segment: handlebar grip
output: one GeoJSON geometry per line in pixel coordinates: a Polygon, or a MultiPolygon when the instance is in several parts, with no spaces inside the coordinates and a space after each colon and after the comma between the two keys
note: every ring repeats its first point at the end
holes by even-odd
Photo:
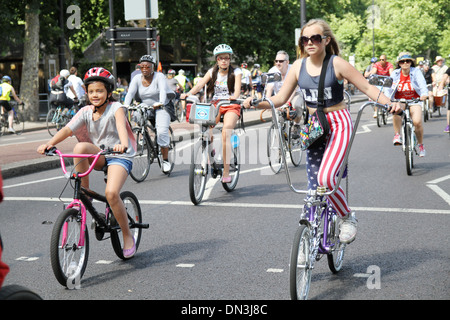
{"type": "Polygon", "coordinates": [[[54,145],[53,147],[47,150],[45,150],[44,154],[47,156],[52,156],[59,155],[56,152],[57,149],[54,145]]]}

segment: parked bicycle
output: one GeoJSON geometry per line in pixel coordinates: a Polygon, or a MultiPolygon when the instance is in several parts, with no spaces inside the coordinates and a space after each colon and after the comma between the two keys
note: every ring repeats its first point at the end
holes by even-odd
{"type": "MultiPolygon", "coordinates": [[[[244,100],[225,100],[221,101],[215,106],[208,103],[200,103],[194,98],[189,97],[187,100],[192,103],[189,122],[200,124],[201,128],[197,142],[194,145],[189,173],[189,188],[190,198],[194,205],[198,205],[202,200],[206,185],[209,169],[211,166],[211,177],[215,179],[219,176],[222,176],[223,166],[223,162],[219,158],[219,153],[216,157],[212,144],[213,137],[210,130],[210,126],[215,125],[215,110],[219,110],[220,106],[239,103],[240,105],[244,100]]],[[[227,183],[222,182],[223,187],[228,193],[234,190],[238,182],[240,171],[240,140],[234,129],[231,136],[231,144],[232,148],[230,160],[230,171],[231,181],[227,183]]]]}
{"type": "MultiPolygon", "coordinates": [[[[337,191],[343,178],[349,179],[347,169],[349,155],[361,116],[365,108],[370,105],[375,105],[380,108],[385,108],[385,106],[371,101],[368,101],[360,107],[358,114],[345,156],[340,170],[337,179],[336,185],[333,190],[328,190],[324,187],[320,186],[315,190],[301,190],[294,187],[292,183],[288,166],[286,166],[286,176],[287,182],[291,190],[299,194],[305,194],[304,205],[300,215],[299,227],[296,232],[291,250],[290,263],[290,294],[292,299],[307,300],[311,282],[311,275],[316,262],[326,255],[328,262],[328,266],[333,273],[339,272],[342,268],[346,246],[346,244],[341,243],[339,239],[339,218],[328,197],[337,191]]],[[[276,113],[274,105],[270,99],[265,99],[271,105],[273,121],[276,125],[276,129],[279,133],[280,146],[285,149],[285,145],[282,142],[281,128],[275,118],[276,113]]],[[[282,152],[283,159],[286,163],[286,153],[282,152]]],[[[254,105],[259,102],[253,102],[254,105]]]]}
{"type": "MultiPolygon", "coordinates": [[[[10,103],[12,111],[14,112],[13,123],[13,128],[15,132],[15,134],[20,135],[24,130],[25,123],[24,120],[22,113],[17,111],[16,108],[15,104],[11,103],[10,103]]],[[[3,111],[3,107],[0,106],[1,111],[0,124],[0,136],[9,133],[8,113],[3,111]]]]}
{"type": "MultiPolygon", "coordinates": [[[[126,259],[123,254],[123,246],[120,234],[121,230],[113,214],[105,196],[91,190],[86,189],[81,186],[81,178],[90,174],[101,155],[107,155],[115,152],[110,149],[105,149],[96,154],[63,154],[54,147],[44,153],[48,156],[59,156],[64,176],[74,183],[73,187],[74,191],[73,200],[58,217],[54,225],[51,237],[50,250],[52,268],[55,276],[60,284],[69,288],[74,288],[81,280],[87,266],[89,251],[89,235],[86,226],[87,220],[87,210],[93,218],[91,227],[94,231],[98,241],[109,239],[104,237],[106,233],[110,234],[111,243],[115,253],[121,259],[126,259]],[[74,171],[68,173],[65,163],[65,158],[93,158],[93,161],[86,172],[82,173],[74,171]],[[93,205],[92,200],[96,200],[105,204],[105,211],[101,214],[93,205]]],[[[143,228],[149,228],[148,224],[142,223],[142,215],[140,205],[136,196],[131,191],[123,191],[120,195],[126,209],[130,228],[133,235],[137,251],[140,241],[143,228]]],[[[107,172],[105,168],[105,183],[107,178],[107,172]]]]}
{"type": "Polygon", "coordinates": [[[158,145],[157,138],[157,131],[154,122],[154,108],[143,103],[136,106],[129,106],[128,108],[132,126],[132,130],[136,138],[137,146],[136,155],[133,162],[133,167],[130,176],[137,182],[141,182],[145,180],[149,174],[151,165],[154,161],[156,159],[161,170],[165,175],[170,175],[174,167],[175,163],[176,152],[175,141],[172,128],[169,125],[169,130],[170,140],[168,154],[168,161],[170,164],[170,171],[164,171],[162,166],[163,158],[160,146],[158,145]]]}

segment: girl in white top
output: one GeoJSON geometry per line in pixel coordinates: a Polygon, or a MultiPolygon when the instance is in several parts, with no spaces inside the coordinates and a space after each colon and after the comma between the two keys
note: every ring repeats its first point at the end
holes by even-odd
{"type": "MultiPolygon", "coordinates": [[[[213,95],[211,102],[215,104],[220,100],[234,100],[239,99],[241,87],[242,71],[238,68],[233,68],[230,63],[232,52],[231,47],[225,44],[220,44],[214,50],[214,54],[216,62],[215,66],[209,70],[203,78],[186,94],[182,94],[180,98],[184,99],[189,95],[194,95],[200,91],[207,84],[207,91],[208,95],[213,95]]],[[[230,140],[231,134],[240,116],[240,111],[241,107],[238,103],[225,106],[221,106],[215,123],[218,123],[223,113],[222,144],[222,149],[224,162],[224,166],[222,178],[222,183],[227,183],[231,182],[231,177],[229,174],[229,170],[231,150],[231,142],[230,140]]]]}
{"type": "MultiPolygon", "coordinates": [[[[101,156],[96,164],[95,169],[100,170],[106,165],[108,169],[108,177],[105,191],[105,195],[116,219],[120,226],[123,236],[123,254],[125,258],[130,258],[137,252],[134,239],[129,228],[126,210],[120,196],[120,191],[125,182],[132,167],[132,161],[136,148],[136,143],[126,116],[126,108],[112,99],[112,92],[114,88],[114,78],[110,72],[102,68],[97,67],[89,69],[86,74],[84,80],[88,96],[88,105],[80,110],[72,120],[45,144],[38,147],[37,152],[43,154],[58,143],[75,134],[79,142],[74,148],[73,154],[95,154],[100,152],[99,145],[103,144],[107,147],[113,146],[113,150],[122,153],[128,150],[128,154],[101,156]]],[[[87,172],[92,159],[74,158],[74,164],[78,172],[87,172]]],[[[81,182],[82,187],[89,189],[89,176],[84,176],[81,182]]]]}

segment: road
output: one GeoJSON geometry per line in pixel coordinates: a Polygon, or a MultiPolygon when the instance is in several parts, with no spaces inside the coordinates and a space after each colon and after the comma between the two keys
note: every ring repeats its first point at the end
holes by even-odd
{"type": "MultiPolygon", "coordinates": [[[[275,176],[268,168],[265,153],[268,123],[247,128],[241,137],[242,154],[245,158],[237,189],[228,194],[216,180],[209,180],[209,189],[201,205],[195,207],[189,200],[188,181],[191,140],[177,144],[178,162],[171,177],[164,176],[154,164],[147,180],[139,184],[129,179],[123,189],[134,191],[141,203],[144,221],[150,224],[150,229],[144,230],[139,251],[134,258],[125,263],[116,257],[108,240],[98,242],[91,236],[89,262],[79,290],[68,290],[60,286],[53,275],[50,264],[49,245],[52,224],[71,196],[71,188],[62,177],[60,168],[4,180],[6,199],[1,206],[0,225],[5,248],[3,260],[12,268],[4,284],[20,284],[32,288],[44,298],[58,300],[73,299],[207,300],[289,300],[289,256],[303,198],[289,190],[283,170],[275,176]]],[[[442,132],[445,125],[445,117],[433,118],[425,124],[425,145],[428,153],[425,158],[415,158],[414,176],[407,176],[404,157],[399,147],[392,146],[393,129],[390,118],[387,126],[377,127],[371,111],[366,111],[358,129],[349,163],[349,202],[359,221],[357,240],[347,247],[343,270],[334,276],[329,270],[325,258],[317,263],[313,272],[310,299],[360,299],[364,300],[383,299],[450,299],[449,265],[450,259],[448,230],[450,226],[450,138],[442,132]]],[[[305,185],[305,167],[303,159],[298,169],[290,165],[296,186],[305,185]]],[[[94,173],[98,178],[91,179],[93,189],[103,190],[103,182],[100,173],[94,173]]],[[[352,116],[356,118],[357,106],[352,106],[352,116]]]]}

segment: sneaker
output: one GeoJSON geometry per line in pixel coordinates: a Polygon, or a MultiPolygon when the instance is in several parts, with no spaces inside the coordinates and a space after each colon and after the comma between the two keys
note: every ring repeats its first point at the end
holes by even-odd
{"type": "Polygon", "coordinates": [[[348,244],[354,241],[356,236],[357,230],[357,220],[355,217],[355,213],[353,212],[351,213],[350,213],[346,216],[341,218],[340,225],[340,233],[339,238],[342,243],[347,244],[348,244]]]}
{"type": "Polygon", "coordinates": [[[373,118],[377,118],[377,111],[374,111],[373,118]]]}
{"type": "Polygon", "coordinates": [[[12,133],[16,133],[15,132],[14,128],[8,128],[8,132],[12,133]]]}
{"type": "Polygon", "coordinates": [[[400,135],[401,134],[396,133],[393,140],[393,144],[396,145],[402,145],[402,139],[400,135]]]}
{"type": "Polygon", "coordinates": [[[292,130],[292,139],[299,139],[300,137],[300,125],[298,124],[294,124],[292,130]]]}
{"type": "Polygon", "coordinates": [[[424,149],[424,145],[422,144],[420,144],[418,145],[419,149],[419,157],[425,157],[426,155],[426,150],[424,149]]]}
{"type": "Polygon", "coordinates": [[[450,132],[450,128],[448,127],[450,127],[448,124],[444,130],[445,133],[449,133],[450,132]]]}
{"type": "Polygon", "coordinates": [[[171,165],[170,162],[169,162],[165,160],[162,163],[162,171],[165,173],[169,173],[171,169],[171,165]]]}

